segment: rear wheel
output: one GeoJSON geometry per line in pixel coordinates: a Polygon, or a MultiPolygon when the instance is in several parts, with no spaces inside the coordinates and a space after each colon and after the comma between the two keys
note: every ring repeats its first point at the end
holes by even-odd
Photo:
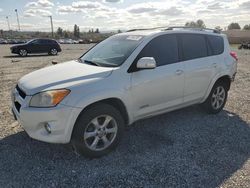
{"type": "Polygon", "coordinates": [[[57,55],[58,51],[56,50],[58,49],[52,48],[49,53],[51,55],[57,55]]]}
{"type": "Polygon", "coordinates": [[[224,82],[217,82],[213,87],[208,97],[204,103],[202,105],[207,112],[213,114],[219,113],[223,108],[225,105],[227,98],[228,94],[228,90],[227,89],[223,83],[224,82]]]}
{"type": "Polygon", "coordinates": [[[27,56],[28,52],[27,54],[27,50],[23,49],[21,49],[19,50],[19,54],[22,58],[23,57],[27,56]]]}
{"type": "Polygon", "coordinates": [[[115,148],[118,144],[122,136],[124,129],[124,121],[119,111],[112,106],[107,104],[98,104],[94,105],[84,112],[80,114],[74,128],[72,136],[72,142],[73,146],[77,152],[83,155],[91,158],[100,157],[108,153],[115,148]]]}

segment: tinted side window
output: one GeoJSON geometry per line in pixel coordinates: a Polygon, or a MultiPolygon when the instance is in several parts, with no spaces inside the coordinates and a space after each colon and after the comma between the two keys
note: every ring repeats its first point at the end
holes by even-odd
{"type": "Polygon", "coordinates": [[[206,57],[207,55],[207,48],[206,39],[204,35],[192,34],[184,34],[182,35],[181,36],[182,42],[183,56],[184,60],[188,60],[198,58],[206,57]]]}
{"type": "Polygon", "coordinates": [[[33,44],[40,44],[40,40],[34,40],[30,43],[33,44]]]}
{"type": "Polygon", "coordinates": [[[40,44],[47,44],[47,40],[42,39],[38,40],[40,41],[40,44]]]}
{"type": "Polygon", "coordinates": [[[55,44],[55,41],[53,40],[47,40],[47,44],[55,44]]]}
{"type": "Polygon", "coordinates": [[[212,55],[217,55],[223,53],[224,49],[224,45],[223,38],[219,36],[215,36],[209,35],[207,37],[209,44],[211,47],[212,51],[212,55]]]}
{"type": "Polygon", "coordinates": [[[163,36],[159,36],[151,40],[144,48],[140,53],[136,59],[136,61],[143,57],[154,57],[158,66],[160,66],[164,65],[178,62],[178,52],[177,39],[175,35],[161,35],[163,36]]]}
{"type": "Polygon", "coordinates": [[[43,44],[52,44],[51,40],[45,40],[47,39],[43,40],[43,44]]]}

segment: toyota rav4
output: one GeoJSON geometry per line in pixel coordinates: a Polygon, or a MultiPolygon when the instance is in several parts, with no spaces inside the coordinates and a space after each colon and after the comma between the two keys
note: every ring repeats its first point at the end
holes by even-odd
{"type": "Polygon", "coordinates": [[[183,28],[167,28],[169,29],[135,30],[115,35],[101,42],[82,55],[79,59],[41,69],[28,74],[21,78],[12,93],[13,113],[30,137],[39,140],[52,143],[72,143],[77,152],[89,157],[101,157],[116,147],[122,136],[125,127],[140,119],[153,116],[195,104],[201,104],[208,113],[216,114],[222,110],[226,102],[231,82],[234,78],[237,69],[237,55],[231,50],[226,36],[214,30],[183,28]]]}

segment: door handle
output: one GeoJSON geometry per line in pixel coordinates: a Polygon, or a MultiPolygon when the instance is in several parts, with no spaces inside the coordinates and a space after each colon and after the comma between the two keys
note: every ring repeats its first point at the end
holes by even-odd
{"type": "Polygon", "coordinates": [[[183,70],[176,70],[176,75],[181,75],[183,72],[183,70]]]}

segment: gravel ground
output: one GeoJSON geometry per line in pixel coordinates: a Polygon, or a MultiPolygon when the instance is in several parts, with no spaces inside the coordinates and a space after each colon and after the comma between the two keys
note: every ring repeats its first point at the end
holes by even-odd
{"type": "Polygon", "coordinates": [[[43,143],[30,138],[14,120],[10,112],[10,91],[20,77],[27,73],[39,68],[50,65],[52,60],[60,62],[79,57],[90,45],[63,45],[63,53],[55,57],[51,56],[31,56],[24,58],[12,56],[9,51],[9,46],[0,46],[0,151],[0,187],[129,187],[231,187],[250,187],[250,57],[250,51],[237,51],[240,59],[238,65],[238,74],[229,94],[227,105],[223,111],[217,115],[207,115],[198,106],[194,106],[137,122],[127,129],[122,142],[116,150],[108,155],[99,159],[90,160],[73,153],[69,145],[60,145],[43,143]]]}

